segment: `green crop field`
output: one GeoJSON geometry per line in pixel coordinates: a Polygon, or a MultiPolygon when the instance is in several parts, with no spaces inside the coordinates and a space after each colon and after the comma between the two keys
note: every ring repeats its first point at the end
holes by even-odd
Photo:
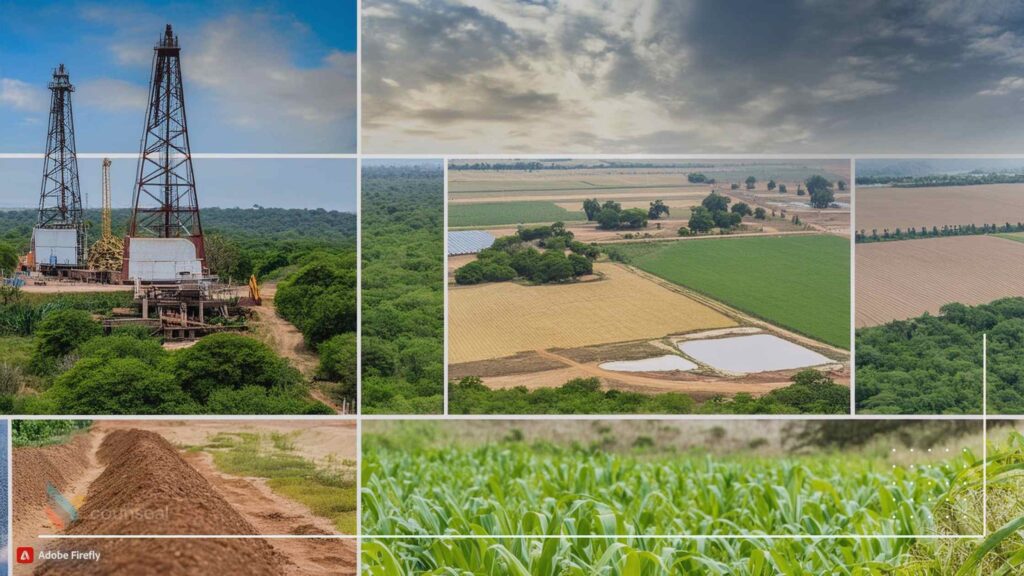
{"type": "Polygon", "coordinates": [[[410,447],[369,434],[371,449],[364,448],[362,510],[364,574],[659,575],[663,574],[768,575],[937,575],[1016,574],[1024,557],[1022,483],[1013,471],[1024,463],[1024,438],[1012,431],[989,448],[988,524],[983,533],[981,507],[982,459],[965,448],[916,466],[861,449],[840,453],[822,450],[809,455],[768,458],[745,453],[725,456],[690,453],[607,452],[594,448],[570,448],[509,439],[480,446],[410,447]],[[933,540],[916,535],[957,536],[963,539],[933,540]]]}
{"type": "Polygon", "coordinates": [[[492,226],[510,225],[524,223],[543,223],[577,221],[585,220],[585,214],[581,211],[570,211],[558,206],[554,202],[536,201],[518,201],[516,202],[500,202],[472,204],[450,204],[448,216],[449,226],[453,227],[492,226]]]}
{"type": "Polygon", "coordinates": [[[842,348],[850,347],[850,245],[848,240],[830,234],[768,237],[706,239],[662,243],[641,243],[614,245],[606,248],[630,264],[666,280],[692,289],[768,321],[842,348]]]}

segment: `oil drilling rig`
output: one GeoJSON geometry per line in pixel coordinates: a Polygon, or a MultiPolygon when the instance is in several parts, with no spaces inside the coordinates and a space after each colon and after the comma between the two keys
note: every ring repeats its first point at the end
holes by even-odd
{"type": "Polygon", "coordinates": [[[121,276],[122,282],[134,284],[136,302],[142,317],[114,319],[105,322],[108,329],[127,323],[146,324],[168,339],[193,339],[213,332],[238,329],[244,325],[244,318],[232,291],[210,275],[205,263],[205,249],[188,133],[182,80],[179,41],[168,24],[154,50],[148,105],[134,188],[131,215],[123,245],[121,276]]]}
{"type": "Polygon", "coordinates": [[[69,270],[83,267],[86,262],[86,233],[80,191],[71,94],[74,90],[64,65],[60,64],[53,72],[51,81],[48,86],[51,96],[46,149],[37,222],[32,235],[31,250],[26,260],[27,266],[46,275],[58,275],[69,270]]]}

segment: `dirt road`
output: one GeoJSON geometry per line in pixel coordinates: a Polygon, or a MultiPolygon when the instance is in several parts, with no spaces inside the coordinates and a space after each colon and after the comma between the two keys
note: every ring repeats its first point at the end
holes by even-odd
{"type": "Polygon", "coordinates": [[[303,335],[293,324],[279,315],[274,305],[274,297],[276,293],[276,284],[269,283],[261,287],[262,304],[254,309],[260,317],[257,323],[257,334],[281,356],[286,358],[307,378],[312,378],[319,363],[317,356],[305,344],[303,335]]]}

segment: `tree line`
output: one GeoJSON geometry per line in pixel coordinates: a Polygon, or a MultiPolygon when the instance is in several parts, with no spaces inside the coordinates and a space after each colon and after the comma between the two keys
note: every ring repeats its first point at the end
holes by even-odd
{"type": "Polygon", "coordinates": [[[1011,184],[1024,183],[1024,174],[1011,172],[1003,173],[997,173],[972,171],[968,173],[960,174],[943,174],[923,176],[857,176],[856,185],[867,186],[886,186],[906,188],[958,186],[987,185],[994,184],[1011,184]]]}
{"type": "Polygon", "coordinates": [[[866,243],[929,238],[980,235],[1003,233],[1011,233],[1024,232],[1024,223],[1019,222],[1015,224],[1007,222],[1002,225],[992,224],[948,225],[927,227],[923,226],[919,228],[909,227],[905,229],[897,228],[891,231],[886,228],[879,233],[878,229],[872,229],[870,234],[864,229],[857,231],[854,238],[857,243],[866,243]]]}

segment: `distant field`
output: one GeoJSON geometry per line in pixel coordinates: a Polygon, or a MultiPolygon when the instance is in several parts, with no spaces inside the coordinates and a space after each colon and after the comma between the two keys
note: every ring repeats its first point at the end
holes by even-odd
{"type": "Polygon", "coordinates": [[[869,235],[874,228],[881,234],[884,229],[901,229],[964,224],[1003,224],[1007,222],[1015,223],[1024,221],[1024,184],[1000,184],[992,185],[908,188],[880,187],[858,187],[856,195],[856,226],[858,230],[865,230],[869,235]]]}
{"type": "Polygon", "coordinates": [[[876,326],[891,321],[917,317],[926,312],[936,315],[942,305],[953,302],[974,305],[987,303],[1003,297],[1024,296],[1024,247],[1019,236],[1012,240],[993,236],[963,236],[862,244],[856,246],[856,327],[876,326]]]}
{"type": "Polygon", "coordinates": [[[669,281],[695,290],[768,321],[843,348],[849,348],[850,284],[849,240],[829,235],[793,236],[713,239],[659,243],[615,245],[615,249],[626,256],[633,265],[669,281]]]}
{"type": "Polygon", "coordinates": [[[551,202],[535,201],[516,202],[485,203],[473,204],[450,204],[448,215],[449,226],[454,227],[485,226],[497,226],[524,223],[549,223],[559,221],[579,221],[587,219],[582,211],[570,211],[551,202]]]}
{"type": "Polygon", "coordinates": [[[526,351],[559,347],[568,348],[634,340],[660,338],[669,334],[736,325],[731,319],[691,299],[643,278],[619,265],[605,263],[595,266],[595,270],[605,274],[604,280],[560,285],[527,286],[506,282],[452,288],[449,293],[449,360],[451,364],[503,357],[526,351]]]}

